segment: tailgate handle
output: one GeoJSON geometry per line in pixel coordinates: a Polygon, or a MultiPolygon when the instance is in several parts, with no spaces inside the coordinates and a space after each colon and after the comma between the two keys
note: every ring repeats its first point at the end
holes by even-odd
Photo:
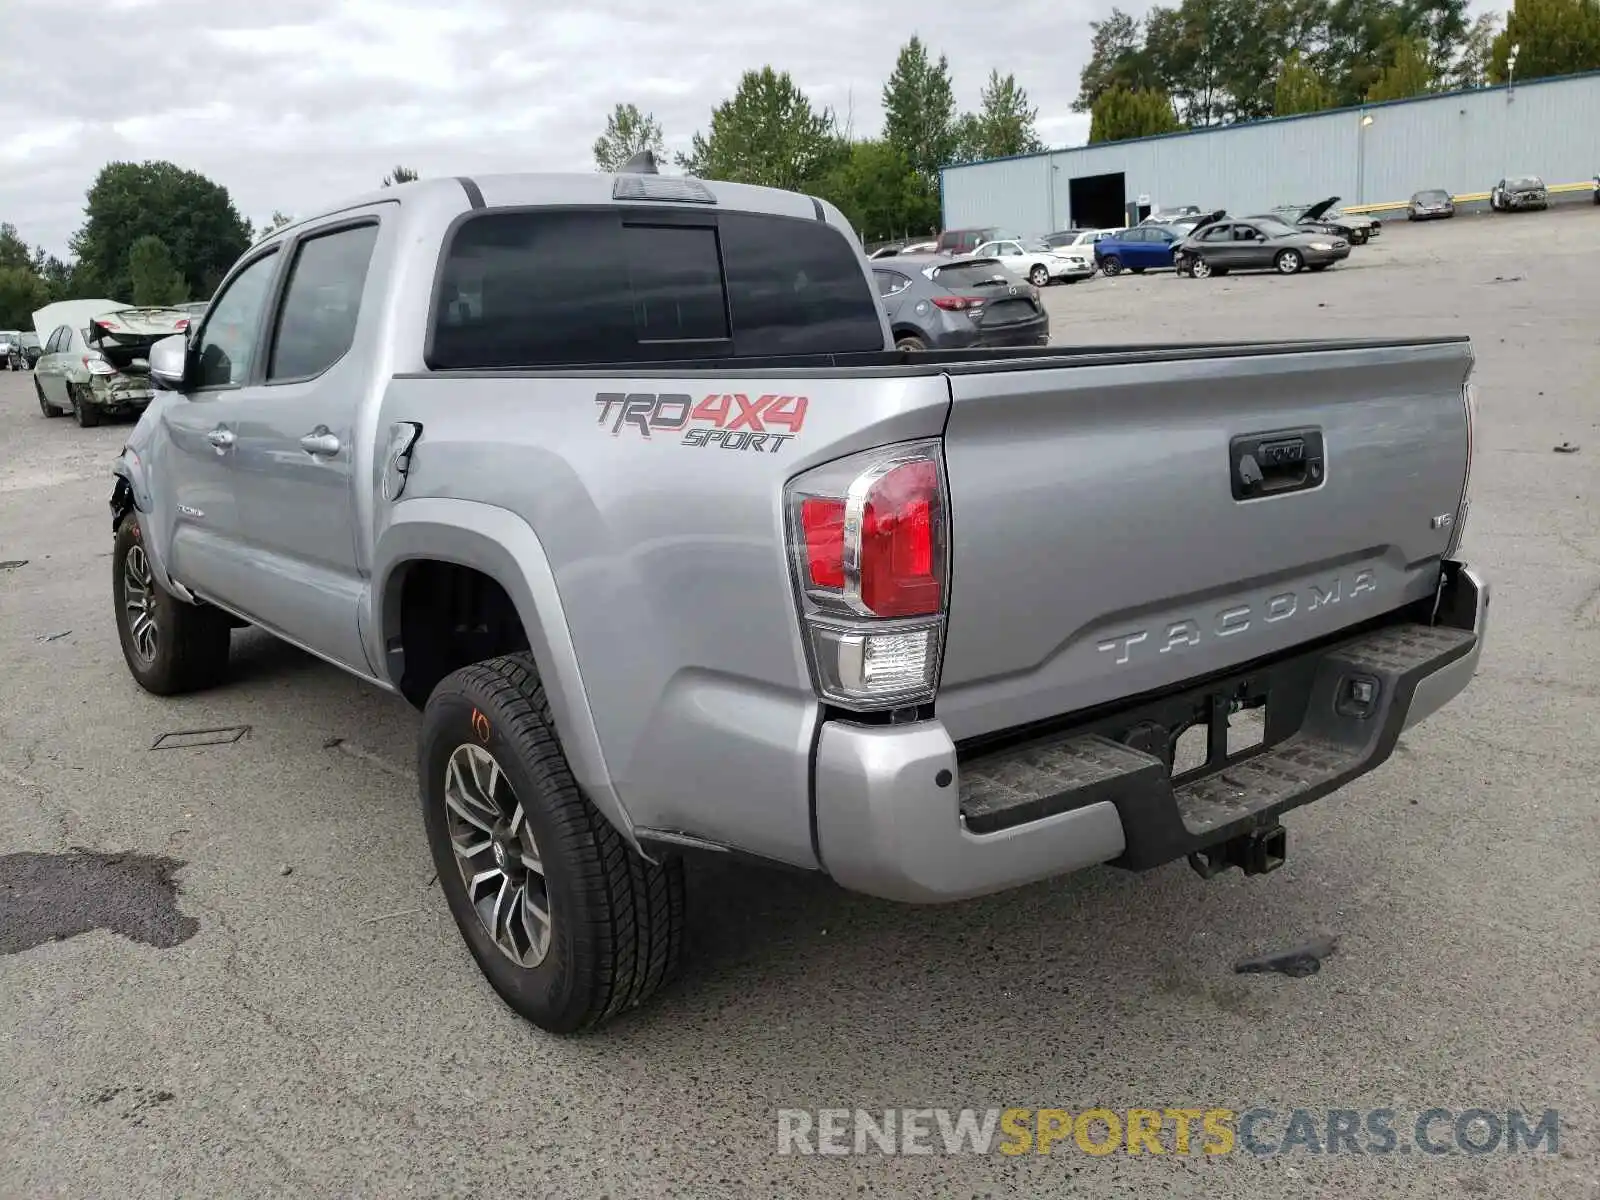
{"type": "Polygon", "coordinates": [[[1296,429],[1246,435],[1233,438],[1230,443],[1231,489],[1235,500],[1260,499],[1317,487],[1323,482],[1325,457],[1322,433],[1317,429],[1296,429]]]}

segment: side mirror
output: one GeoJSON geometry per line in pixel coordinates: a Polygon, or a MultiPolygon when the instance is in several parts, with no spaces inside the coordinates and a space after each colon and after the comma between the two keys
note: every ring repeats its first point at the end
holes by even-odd
{"type": "Polygon", "coordinates": [[[173,335],[156,342],[151,348],[149,354],[150,379],[155,386],[164,390],[183,391],[186,383],[189,355],[186,335],[173,335]]]}

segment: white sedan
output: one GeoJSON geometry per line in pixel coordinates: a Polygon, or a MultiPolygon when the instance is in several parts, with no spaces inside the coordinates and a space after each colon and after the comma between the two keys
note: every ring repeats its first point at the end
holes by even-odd
{"type": "Polygon", "coordinates": [[[1024,242],[1016,240],[997,240],[977,246],[972,256],[998,259],[1007,269],[1026,279],[1036,287],[1043,287],[1054,281],[1076,282],[1093,276],[1096,271],[1092,246],[1052,249],[1042,242],[1024,242]]]}

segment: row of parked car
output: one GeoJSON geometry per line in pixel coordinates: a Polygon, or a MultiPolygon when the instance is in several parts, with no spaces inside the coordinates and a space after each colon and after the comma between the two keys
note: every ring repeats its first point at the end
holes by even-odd
{"type": "Polygon", "coordinates": [[[0,332],[0,354],[8,357],[11,370],[32,370],[35,392],[43,417],[55,417],[70,414],[84,427],[96,426],[107,416],[135,414],[143,409],[153,396],[148,358],[153,343],[182,331],[207,308],[205,301],[156,307],[130,305],[107,299],[87,299],[54,303],[34,312],[35,332],[0,332]],[[7,353],[9,347],[22,347],[21,356],[7,353]]]}

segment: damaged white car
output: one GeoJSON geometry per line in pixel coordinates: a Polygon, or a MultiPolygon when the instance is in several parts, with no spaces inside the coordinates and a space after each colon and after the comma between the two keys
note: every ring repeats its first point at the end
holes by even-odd
{"type": "Polygon", "coordinates": [[[82,426],[90,428],[109,415],[137,414],[148,404],[153,394],[149,375],[148,352],[155,341],[187,330],[191,316],[182,307],[138,307],[104,299],[65,301],[43,307],[32,315],[43,349],[34,370],[35,387],[42,414],[51,418],[71,412],[82,426]]]}

